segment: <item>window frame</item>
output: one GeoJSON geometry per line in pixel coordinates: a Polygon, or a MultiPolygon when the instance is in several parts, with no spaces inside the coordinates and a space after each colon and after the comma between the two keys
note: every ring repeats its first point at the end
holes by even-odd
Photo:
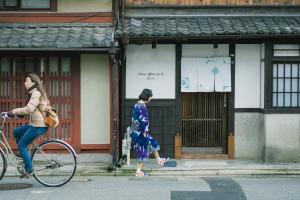
{"type": "Polygon", "coordinates": [[[21,12],[26,11],[57,11],[57,0],[50,0],[50,8],[21,8],[21,1],[23,0],[17,0],[17,6],[13,7],[6,7],[0,8],[0,12],[4,12],[19,11],[23,11],[21,12]]]}
{"type": "MultiPolygon", "coordinates": [[[[72,102],[70,102],[74,109],[72,111],[71,118],[64,119],[62,122],[70,123],[72,127],[70,133],[72,138],[69,142],[75,149],[76,151],[80,151],[82,148],[80,142],[81,131],[80,130],[80,119],[73,116],[80,116],[80,98],[71,97],[80,94],[80,54],[77,52],[64,52],[66,51],[58,52],[50,52],[42,51],[38,52],[32,51],[24,51],[20,52],[12,51],[7,51],[5,52],[0,52],[0,59],[6,56],[9,60],[9,73],[7,77],[2,77],[10,80],[8,81],[14,81],[21,77],[21,83],[23,86],[23,81],[25,77],[24,74],[26,75],[25,69],[21,72],[21,76],[17,75],[12,76],[12,69],[13,63],[15,58],[20,58],[23,62],[27,57],[34,58],[34,71],[40,75],[38,60],[43,57],[46,59],[46,63],[45,70],[46,72],[42,78],[42,80],[48,82],[44,84],[45,88],[50,85],[49,79],[51,76],[49,70],[49,61],[50,57],[57,57],[59,61],[58,66],[59,64],[60,72],[62,67],[61,63],[61,59],[65,57],[70,57],[70,65],[71,75],[68,75],[70,80],[72,81],[72,86],[71,90],[73,95],[67,96],[51,96],[49,89],[47,93],[50,98],[53,99],[52,103],[57,102],[58,104],[62,103],[66,103],[71,98],[73,98],[72,102]]],[[[15,98],[16,102],[8,100],[3,102],[12,106],[6,108],[10,108],[15,106],[13,104],[21,99],[15,98]]],[[[60,73],[53,80],[65,80],[60,73]]],[[[20,88],[20,93],[18,94],[22,97],[21,101],[24,101],[23,88],[20,88]]],[[[14,142],[10,143],[13,149],[18,149],[14,142]]],[[[63,130],[64,128],[62,125],[57,128],[63,130]]],[[[21,117],[18,122],[21,120],[21,123],[25,123],[21,117]]],[[[22,66],[25,67],[25,62],[22,66]]],[[[63,132],[60,130],[58,130],[58,132],[63,132]]],[[[2,78],[1,75],[0,73],[0,78],[2,78]]],[[[62,118],[66,116],[61,116],[62,118]]]]}
{"type": "MultiPolygon", "coordinates": [[[[266,41],[265,50],[265,96],[264,100],[265,106],[264,112],[267,113],[292,113],[299,114],[300,112],[300,105],[299,103],[299,107],[292,107],[292,104],[288,107],[274,107],[273,104],[273,71],[273,65],[276,64],[298,64],[300,67],[300,53],[299,56],[274,56],[274,45],[277,44],[298,44],[299,46],[299,41],[293,40],[295,41],[266,41]]],[[[300,95],[300,88],[298,92],[297,90],[297,94],[300,95]]],[[[300,76],[298,79],[299,79],[300,82],[300,76]]],[[[285,93],[285,91],[282,92],[285,93]]]]}
{"type": "Polygon", "coordinates": [[[272,107],[275,108],[300,108],[300,86],[299,88],[300,80],[300,62],[298,61],[294,61],[292,62],[272,62],[272,67],[273,71],[272,78],[272,107]],[[296,99],[296,106],[293,106],[293,99],[293,94],[297,96],[296,99]],[[283,95],[282,104],[282,106],[278,105],[280,101],[279,99],[280,95],[283,95]],[[297,70],[296,73],[297,76],[293,76],[293,70],[295,65],[297,70]],[[289,99],[284,98],[286,95],[290,95],[290,98],[288,103],[285,101],[289,99]],[[296,91],[292,91],[295,89],[293,86],[293,82],[296,81],[296,87],[296,91]],[[274,76],[274,68],[276,65],[276,76],[274,76]],[[274,98],[276,95],[276,100],[275,102],[276,106],[274,106],[274,98]],[[280,68],[282,68],[282,72],[283,74],[280,73],[280,68]],[[289,71],[289,76],[285,73],[289,71]],[[274,80],[277,84],[274,86],[274,80]],[[275,87],[276,87],[276,91],[274,91],[274,87],[275,87]],[[288,84],[289,88],[286,87],[288,84]]]}

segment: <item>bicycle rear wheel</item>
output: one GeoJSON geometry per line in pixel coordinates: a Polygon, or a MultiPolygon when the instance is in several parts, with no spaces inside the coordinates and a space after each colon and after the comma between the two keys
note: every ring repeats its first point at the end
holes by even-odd
{"type": "Polygon", "coordinates": [[[2,149],[0,149],[0,180],[2,179],[6,171],[7,167],[7,163],[6,159],[4,155],[4,151],[3,153],[2,149]]]}
{"type": "Polygon", "coordinates": [[[72,147],[64,141],[58,140],[47,140],[38,145],[38,146],[34,151],[32,155],[32,161],[34,168],[34,172],[33,176],[35,177],[37,181],[46,186],[53,187],[58,187],[63,185],[69,182],[75,174],[77,165],[76,154],[72,147]]]}

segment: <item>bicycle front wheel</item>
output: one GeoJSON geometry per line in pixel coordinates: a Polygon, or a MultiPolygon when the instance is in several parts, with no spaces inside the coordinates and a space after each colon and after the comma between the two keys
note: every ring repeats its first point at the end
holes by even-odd
{"type": "Polygon", "coordinates": [[[37,181],[46,186],[53,187],[58,187],[63,185],[67,183],[71,180],[75,173],[77,165],[76,154],[72,147],[65,142],[60,140],[47,140],[38,145],[38,146],[34,151],[32,155],[32,161],[34,168],[34,172],[33,176],[35,177],[37,181]]]}
{"type": "Polygon", "coordinates": [[[4,151],[3,153],[2,149],[0,149],[0,180],[2,179],[5,173],[7,168],[7,164],[6,159],[4,155],[4,151]]]}

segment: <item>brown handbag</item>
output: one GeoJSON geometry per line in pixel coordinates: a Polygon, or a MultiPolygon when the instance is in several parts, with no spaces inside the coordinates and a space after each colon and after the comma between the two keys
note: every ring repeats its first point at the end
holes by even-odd
{"type": "Polygon", "coordinates": [[[59,125],[59,120],[58,115],[56,109],[55,109],[50,105],[48,100],[46,96],[46,98],[47,104],[45,112],[45,116],[42,111],[37,107],[38,109],[42,114],[44,118],[44,121],[47,126],[55,128],[56,127],[59,125]]]}

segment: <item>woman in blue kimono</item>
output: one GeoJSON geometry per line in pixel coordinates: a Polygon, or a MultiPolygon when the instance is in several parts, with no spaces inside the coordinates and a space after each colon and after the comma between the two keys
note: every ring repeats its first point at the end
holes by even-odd
{"type": "Polygon", "coordinates": [[[137,157],[138,161],[137,168],[135,176],[145,176],[145,173],[141,170],[143,165],[143,161],[149,158],[150,154],[153,152],[158,164],[163,167],[168,158],[160,158],[158,152],[160,149],[158,142],[150,135],[149,130],[149,118],[146,103],[149,103],[152,97],[152,91],[149,89],[144,89],[139,96],[139,100],[134,106],[132,113],[132,127],[131,125],[132,131],[131,136],[134,147],[135,153],[137,157]]]}

